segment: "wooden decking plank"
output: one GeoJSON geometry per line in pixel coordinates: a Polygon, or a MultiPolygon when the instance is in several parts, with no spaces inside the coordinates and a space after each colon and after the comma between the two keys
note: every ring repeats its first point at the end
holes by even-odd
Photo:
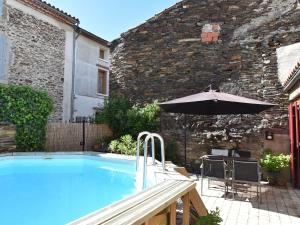
{"type": "Polygon", "coordinates": [[[190,200],[192,203],[192,204],[197,212],[198,214],[198,216],[205,216],[209,213],[208,212],[203,202],[196,189],[193,189],[190,193],[190,200]]]}
{"type": "Polygon", "coordinates": [[[162,213],[164,214],[160,214],[154,217],[149,220],[149,225],[167,225],[168,223],[168,214],[166,213],[162,213]]]}
{"type": "Polygon", "coordinates": [[[176,225],[176,211],[177,203],[175,202],[171,204],[170,209],[170,225],[176,225]]]}
{"type": "Polygon", "coordinates": [[[134,220],[139,216],[139,212],[143,210],[143,215],[144,219],[142,223],[146,221],[164,209],[164,208],[162,210],[161,207],[153,213],[152,212],[151,216],[145,217],[149,212],[150,211],[154,209],[158,206],[160,206],[159,202],[160,204],[162,201],[162,197],[166,194],[170,194],[173,190],[174,192],[174,187],[176,187],[180,186],[182,182],[180,181],[176,181],[178,182],[174,182],[174,184],[169,186],[169,188],[158,192],[157,195],[150,199],[148,199],[139,204],[136,205],[130,209],[115,217],[111,217],[111,219],[104,224],[123,224],[122,220],[126,221],[124,224],[128,223],[128,218],[135,217],[129,220],[129,221],[134,220]],[[150,210],[149,208],[148,210],[149,204],[150,202],[151,203],[150,210]],[[152,203],[155,202],[155,204],[152,203]]]}
{"type": "Polygon", "coordinates": [[[137,224],[142,224],[150,218],[154,216],[161,211],[169,206],[175,201],[182,196],[186,194],[194,188],[195,188],[195,183],[188,181],[181,181],[179,184],[175,185],[168,190],[164,191],[160,193],[158,198],[149,199],[141,204],[134,207],[121,214],[117,217],[115,217],[103,224],[108,225],[116,224],[120,225],[137,224]]]}
{"type": "Polygon", "coordinates": [[[183,205],[183,225],[189,225],[190,223],[190,197],[188,192],[187,194],[186,194],[182,197],[183,205]]]}
{"type": "Polygon", "coordinates": [[[174,182],[178,182],[180,181],[168,180],[153,187],[143,192],[134,195],[122,200],[102,209],[95,212],[69,224],[69,225],[94,224],[100,224],[104,222],[114,216],[116,216],[124,211],[129,209],[137,204],[139,204],[147,199],[152,197],[156,195],[158,191],[162,191],[169,187],[170,185],[174,185],[174,182]]]}
{"type": "Polygon", "coordinates": [[[184,176],[189,177],[188,173],[185,167],[176,167],[173,169],[184,176]]]}

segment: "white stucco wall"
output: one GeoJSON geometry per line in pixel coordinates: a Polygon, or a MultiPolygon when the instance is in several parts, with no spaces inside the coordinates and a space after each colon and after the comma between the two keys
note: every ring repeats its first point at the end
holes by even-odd
{"type": "Polygon", "coordinates": [[[104,96],[100,96],[99,98],[88,97],[86,96],[76,95],[75,97],[74,108],[76,109],[74,113],[74,118],[79,117],[92,117],[95,113],[95,107],[98,108],[102,108],[104,104],[104,96]]]}
{"type": "Polygon", "coordinates": [[[282,84],[286,81],[288,77],[291,73],[292,71],[300,60],[300,43],[296,43],[291,45],[282,47],[277,49],[277,55],[278,69],[278,73],[279,79],[282,84]]]}
{"type": "MultiPolygon", "coordinates": [[[[97,94],[98,76],[98,72],[99,68],[106,70],[109,74],[109,62],[101,61],[101,65],[99,65],[99,54],[100,48],[105,50],[109,53],[109,49],[90,39],[82,35],[80,35],[76,42],[76,56],[75,89],[74,89],[76,97],[74,101],[74,118],[86,116],[87,117],[93,116],[95,112],[95,108],[103,107],[104,103],[104,96],[97,94]]],[[[107,90],[109,85],[109,79],[107,85],[107,90]]]]}
{"type": "Polygon", "coordinates": [[[65,61],[64,76],[64,80],[63,101],[63,121],[66,122],[70,121],[71,117],[72,109],[71,111],[72,104],[71,106],[72,98],[72,85],[73,79],[72,81],[73,71],[73,61],[74,55],[73,51],[74,51],[73,47],[74,37],[74,32],[72,31],[66,31],[66,35],[65,54],[65,61]]]}

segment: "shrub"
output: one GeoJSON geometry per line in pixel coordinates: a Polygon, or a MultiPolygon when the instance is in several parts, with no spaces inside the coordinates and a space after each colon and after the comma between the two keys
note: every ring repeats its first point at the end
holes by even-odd
{"type": "Polygon", "coordinates": [[[128,110],[133,106],[131,104],[126,98],[118,96],[116,97],[112,97],[105,101],[104,107],[101,113],[97,114],[95,118],[95,123],[102,123],[106,124],[111,128],[113,132],[113,137],[118,138],[123,135],[125,135],[128,129],[126,128],[128,127],[127,114],[128,110]]]}
{"type": "Polygon", "coordinates": [[[197,225],[218,225],[223,221],[221,217],[220,216],[220,212],[219,208],[216,208],[215,212],[214,210],[210,212],[207,216],[200,217],[196,224],[197,225]]]}
{"type": "Polygon", "coordinates": [[[265,154],[265,156],[261,159],[260,163],[263,168],[264,168],[269,172],[279,172],[283,169],[288,167],[289,165],[290,159],[290,155],[279,154],[279,155],[274,154],[270,153],[271,154],[265,154]]]}
{"type": "Polygon", "coordinates": [[[129,155],[135,155],[136,153],[136,149],[137,143],[133,138],[131,135],[125,135],[120,138],[116,140],[111,141],[109,145],[109,148],[112,153],[122,154],[129,155]]]}
{"type": "Polygon", "coordinates": [[[153,104],[148,104],[143,107],[131,104],[127,99],[123,97],[118,96],[116,97],[111,97],[109,100],[105,101],[104,109],[100,114],[96,115],[95,122],[98,123],[104,123],[108,125],[112,129],[114,138],[118,138],[127,134],[135,137],[141,132],[146,130],[150,132],[157,130],[159,125],[159,120],[157,116],[159,110],[159,106],[157,102],[151,103],[153,104]]]}
{"type": "Polygon", "coordinates": [[[178,149],[178,147],[177,142],[175,138],[172,139],[172,140],[166,143],[165,152],[166,156],[166,160],[169,161],[171,161],[176,164],[178,161],[176,154],[178,149]]]}
{"type": "Polygon", "coordinates": [[[16,139],[17,150],[22,151],[35,151],[42,150],[45,139],[46,126],[48,117],[53,109],[53,103],[51,99],[46,92],[37,90],[32,88],[28,86],[12,85],[0,85],[0,104],[1,108],[0,115],[0,121],[7,122],[15,124],[17,128],[16,139]]]}

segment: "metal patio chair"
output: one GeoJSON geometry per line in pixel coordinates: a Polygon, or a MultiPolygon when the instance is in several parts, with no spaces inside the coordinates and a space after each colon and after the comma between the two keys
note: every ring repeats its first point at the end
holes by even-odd
{"type": "Polygon", "coordinates": [[[208,187],[211,179],[212,180],[224,182],[225,191],[225,195],[226,195],[228,186],[227,187],[226,169],[226,165],[224,161],[225,160],[215,160],[203,158],[202,160],[201,171],[201,195],[203,192],[203,179],[204,177],[208,178],[208,187]]]}
{"type": "MultiPolygon", "coordinates": [[[[255,185],[257,189],[257,195],[259,203],[261,202],[261,196],[260,198],[261,192],[261,171],[259,163],[256,161],[243,161],[233,160],[232,180],[233,200],[234,198],[234,189],[237,183],[238,184],[244,184],[251,185],[249,186],[255,185]]],[[[237,187],[236,189],[236,194],[237,192],[237,187]]]]}

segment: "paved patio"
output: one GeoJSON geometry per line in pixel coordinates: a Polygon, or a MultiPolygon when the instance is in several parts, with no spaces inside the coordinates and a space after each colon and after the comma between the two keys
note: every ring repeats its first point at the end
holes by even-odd
{"type": "MultiPolygon", "coordinates": [[[[239,192],[233,201],[230,193],[225,200],[224,195],[224,189],[221,185],[221,183],[215,182],[211,182],[209,190],[207,180],[205,178],[202,198],[208,210],[213,210],[217,207],[220,209],[223,220],[223,225],[257,225],[255,224],[264,225],[300,225],[300,190],[295,189],[290,186],[286,188],[276,187],[272,187],[267,185],[262,188],[262,203],[258,204],[256,193],[256,188],[251,189],[252,192],[239,192]]],[[[200,194],[201,183],[201,179],[197,183],[197,189],[200,194]]]]}

